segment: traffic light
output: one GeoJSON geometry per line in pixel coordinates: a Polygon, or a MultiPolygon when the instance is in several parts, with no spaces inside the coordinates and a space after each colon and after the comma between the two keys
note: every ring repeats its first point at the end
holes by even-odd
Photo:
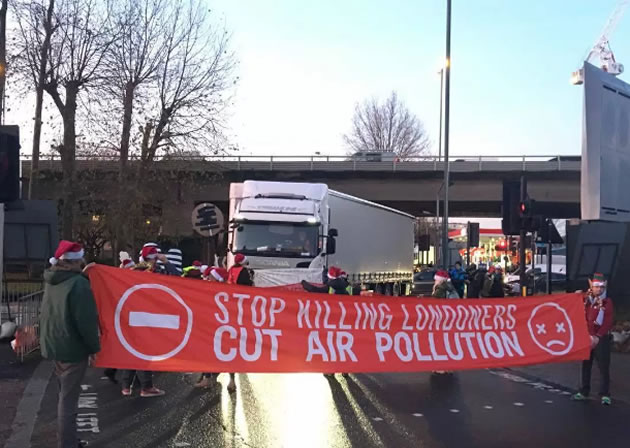
{"type": "Polygon", "coordinates": [[[0,126],[0,203],[8,203],[19,199],[19,127],[17,126],[0,126]]]}
{"type": "Polygon", "coordinates": [[[507,241],[504,239],[498,241],[498,244],[495,245],[495,251],[505,252],[507,249],[507,241]]]}
{"type": "Polygon", "coordinates": [[[511,238],[510,236],[509,243],[509,248],[512,254],[512,255],[516,255],[516,254],[518,250],[518,240],[515,238],[511,238]]]}
{"type": "Polygon", "coordinates": [[[529,198],[519,203],[519,214],[522,228],[528,232],[537,232],[541,228],[542,224],[542,216],[536,216],[535,211],[536,201],[529,198]]]}
{"type": "Polygon", "coordinates": [[[502,213],[502,230],[504,235],[519,235],[521,223],[519,210],[520,192],[520,182],[504,181],[503,186],[502,213]]]}
{"type": "Polygon", "coordinates": [[[468,222],[467,227],[467,231],[468,247],[479,247],[479,240],[480,228],[479,223],[468,222]]]}

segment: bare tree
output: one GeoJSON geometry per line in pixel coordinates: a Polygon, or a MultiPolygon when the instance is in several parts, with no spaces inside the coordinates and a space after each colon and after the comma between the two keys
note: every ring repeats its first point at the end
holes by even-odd
{"type": "Polygon", "coordinates": [[[353,120],[352,131],[344,136],[344,140],[351,152],[394,152],[402,161],[423,154],[430,148],[431,143],[422,123],[418,117],[412,113],[398,97],[394,91],[383,104],[374,98],[356,105],[353,120]]]}
{"type": "Polygon", "coordinates": [[[114,39],[110,25],[107,2],[95,0],[60,0],[55,12],[58,31],[52,35],[48,61],[48,67],[43,85],[44,91],[50,95],[60,114],[63,124],[63,144],[59,147],[62,164],[63,180],[62,234],[64,238],[71,239],[73,234],[75,162],[77,133],[76,128],[79,93],[100,78],[103,59],[114,39]]]}
{"type": "Polygon", "coordinates": [[[233,75],[235,64],[233,55],[229,49],[230,39],[226,29],[213,26],[202,3],[197,0],[180,0],[173,6],[163,59],[154,92],[157,100],[153,113],[149,113],[141,126],[140,153],[143,164],[154,160],[159,150],[172,151],[187,145],[193,145],[204,150],[218,151],[216,141],[221,141],[223,126],[224,111],[229,102],[230,88],[237,82],[233,75]]]}
{"type": "Polygon", "coordinates": [[[40,146],[41,140],[44,85],[48,68],[48,60],[51,38],[57,27],[53,20],[53,13],[55,9],[55,0],[48,0],[48,6],[39,1],[29,1],[13,4],[20,35],[20,54],[25,77],[30,78],[35,88],[36,95],[35,112],[33,128],[32,159],[28,193],[28,199],[35,197],[39,171],[40,146]]]}

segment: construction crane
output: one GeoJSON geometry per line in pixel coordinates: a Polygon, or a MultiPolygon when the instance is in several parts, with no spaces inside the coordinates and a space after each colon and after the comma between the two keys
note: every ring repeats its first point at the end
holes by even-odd
{"type": "MultiPolygon", "coordinates": [[[[624,72],[624,65],[616,61],[609,42],[609,36],[613,33],[625,11],[630,4],[630,0],[621,0],[605,25],[599,37],[585,59],[585,62],[600,66],[602,70],[616,76],[624,72]],[[596,63],[599,59],[599,64],[596,63]]],[[[581,85],[584,81],[584,76],[583,67],[572,73],[571,79],[571,83],[575,85],[581,85]]]]}

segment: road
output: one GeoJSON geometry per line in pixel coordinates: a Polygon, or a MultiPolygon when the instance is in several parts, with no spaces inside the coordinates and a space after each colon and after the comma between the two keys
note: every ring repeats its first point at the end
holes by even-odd
{"type": "MultiPolygon", "coordinates": [[[[318,374],[254,374],[237,376],[238,392],[231,396],[226,392],[227,374],[219,377],[220,384],[207,390],[196,390],[192,386],[198,374],[163,373],[156,376],[156,384],[169,392],[166,396],[158,398],[120,397],[119,387],[101,379],[99,370],[91,370],[86,378],[79,417],[83,437],[90,442],[90,447],[214,447],[219,448],[308,447],[458,447],[628,447],[630,435],[630,404],[617,401],[608,409],[595,401],[584,403],[570,402],[568,390],[527,378],[518,373],[503,370],[459,372],[452,376],[436,376],[426,373],[337,375],[333,380],[318,374]]],[[[51,380],[41,408],[32,442],[34,448],[49,447],[54,439],[55,397],[56,387],[51,380]]]]}

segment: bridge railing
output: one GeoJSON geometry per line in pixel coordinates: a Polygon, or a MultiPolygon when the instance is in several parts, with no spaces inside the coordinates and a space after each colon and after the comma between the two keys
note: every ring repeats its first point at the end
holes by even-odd
{"type": "MultiPolygon", "coordinates": [[[[410,157],[385,161],[373,160],[345,155],[309,155],[305,156],[293,155],[167,155],[158,157],[154,161],[167,166],[176,166],[183,163],[189,163],[200,169],[208,168],[204,164],[215,164],[223,169],[238,170],[297,170],[390,171],[443,170],[445,162],[443,157],[432,155],[410,157]]],[[[579,170],[580,156],[542,155],[515,155],[495,156],[449,156],[452,171],[478,171],[495,169],[512,171],[533,169],[550,171],[566,169],[579,170]]],[[[77,168],[84,169],[118,165],[119,160],[118,155],[77,155],[77,168]]],[[[40,158],[40,169],[61,170],[61,160],[58,154],[47,154],[40,158]]],[[[22,162],[30,165],[31,155],[21,155],[22,162]]],[[[141,158],[132,156],[129,160],[130,165],[139,162],[141,158]]]]}

